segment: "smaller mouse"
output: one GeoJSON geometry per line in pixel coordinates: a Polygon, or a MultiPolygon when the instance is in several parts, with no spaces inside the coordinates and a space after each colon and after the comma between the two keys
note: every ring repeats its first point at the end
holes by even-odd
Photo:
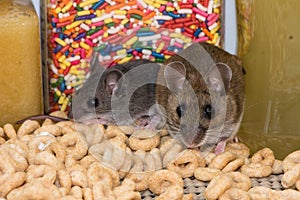
{"type": "Polygon", "coordinates": [[[158,83],[156,89],[156,101],[164,110],[160,112],[166,121],[166,126],[168,130],[173,136],[179,138],[188,148],[198,148],[202,151],[214,149],[216,154],[223,152],[227,141],[232,140],[238,131],[243,114],[244,108],[244,70],[239,59],[235,56],[213,45],[205,43],[195,43],[168,59],[160,71],[158,77],[158,83]]]}
{"type": "Polygon", "coordinates": [[[160,64],[152,62],[148,60],[135,60],[122,64],[118,64],[107,69],[101,67],[95,55],[91,62],[91,74],[90,76],[83,85],[75,94],[72,103],[72,109],[71,114],[74,120],[88,124],[100,123],[103,124],[134,125],[154,129],[159,121],[151,120],[156,118],[150,115],[149,112],[155,103],[156,78],[158,71],[160,68],[160,64]]]}

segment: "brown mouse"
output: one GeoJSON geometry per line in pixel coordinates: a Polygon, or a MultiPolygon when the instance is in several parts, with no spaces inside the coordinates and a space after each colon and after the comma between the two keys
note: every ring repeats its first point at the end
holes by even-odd
{"type": "Polygon", "coordinates": [[[223,152],[227,141],[232,140],[236,134],[240,125],[244,109],[244,70],[239,59],[223,50],[213,45],[205,43],[195,43],[178,54],[173,56],[167,60],[164,67],[160,70],[157,83],[156,92],[156,102],[161,105],[159,110],[166,122],[166,126],[169,131],[174,137],[178,137],[185,145],[192,148],[199,147],[201,151],[210,150],[216,146],[215,153],[223,152]]]}

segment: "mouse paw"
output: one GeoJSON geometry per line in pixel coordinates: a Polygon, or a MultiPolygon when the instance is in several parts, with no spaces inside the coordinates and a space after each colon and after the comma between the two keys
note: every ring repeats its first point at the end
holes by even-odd
{"type": "Polygon", "coordinates": [[[216,155],[223,153],[225,151],[226,141],[220,141],[217,145],[214,152],[216,155]]]}
{"type": "Polygon", "coordinates": [[[139,119],[137,125],[136,129],[146,129],[154,131],[156,131],[156,129],[159,124],[161,120],[160,116],[158,116],[154,115],[154,117],[153,115],[151,119],[150,116],[144,116],[139,119]]]}

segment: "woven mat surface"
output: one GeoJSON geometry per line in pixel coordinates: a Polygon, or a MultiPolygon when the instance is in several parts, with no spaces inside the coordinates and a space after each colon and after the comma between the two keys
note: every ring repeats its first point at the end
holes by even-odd
{"type": "MultiPolygon", "coordinates": [[[[205,182],[199,181],[193,177],[189,178],[185,178],[184,181],[184,193],[187,194],[192,193],[193,195],[193,199],[196,200],[205,200],[203,193],[207,186],[209,182],[205,182]]],[[[279,175],[272,175],[268,177],[264,178],[251,178],[252,183],[252,187],[259,186],[263,186],[268,187],[275,190],[283,190],[283,188],[281,185],[281,181],[283,174],[279,175]]],[[[156,196],[148,190],[147,190],[141,193],[143,198],[141,199],[146,200],[154,200],[156,196]]]]}

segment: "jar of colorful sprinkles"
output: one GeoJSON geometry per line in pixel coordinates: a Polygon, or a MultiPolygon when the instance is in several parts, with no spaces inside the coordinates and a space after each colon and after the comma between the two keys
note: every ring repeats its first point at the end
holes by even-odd
{"type": "Polygon", "coordinates": [[[68,112],[71,104],[73,94],[82,84],[89,75],[89,61],[94,51],[99,53],[98,59],[101,65],[106,68],[135,59],[147,59],[157,62],[162,63],[171,56],[185,48],[194,42],[207,42],[224,47],[224,35],[220,32],[224,32],[224,17],[222,14],[223,2],[219,0],[131,0],[49,0],[46,2],[42,1],[42,16],[43,28],[48,33],[44,35],[44,52],[46,52],[43,60],[47,59],[47,63],[44,63],[47,69],[46,73],[49,81],[45,84],[45,91],[49,94],[45,99],[46,112],[60,110],[68,112]]]}

